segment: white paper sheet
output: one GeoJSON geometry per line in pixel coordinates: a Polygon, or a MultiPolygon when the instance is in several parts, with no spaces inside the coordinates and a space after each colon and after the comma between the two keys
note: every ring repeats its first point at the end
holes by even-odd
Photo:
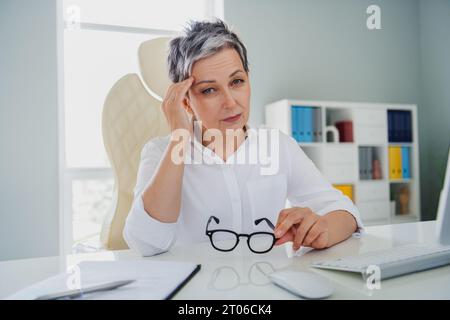
{"type": "Polygon", "coordinates": [[[139,260],[125,261],[85,261],[71,268],[66,272],[47,279],[24,289],[9,297],[8,299],[23,299],[27,300],[37,298],[38,296],[85,287],[108,282],[132,279],[136,280],[135,282],[113,290],[92,293],[84,295],[81,299],[89,300],[92,299],[100,299],[104,300],[115,299],[121,300],[126,299],[164,299],[176,289],[194,270],[198,265],[190,262],[173,262],[159,261],[139,260]]]}

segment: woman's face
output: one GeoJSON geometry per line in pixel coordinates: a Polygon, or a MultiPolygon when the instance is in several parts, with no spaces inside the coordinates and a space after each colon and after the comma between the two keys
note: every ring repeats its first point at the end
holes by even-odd
{"type": "Polygon", "coordinates": [[[202,121],[202,124],[205,129],[219,129],[224,135],[227,129],[242,129],[248,120],[249,114],[250,92],[249,76],[245,71],[239,55],[235,49],[225,48],[212,56],[196,61],[192,68],[192,74],[194,81],[188,92],[189,95],[187,103],[189,112],[193,113],[198,121],[202,121]]]}

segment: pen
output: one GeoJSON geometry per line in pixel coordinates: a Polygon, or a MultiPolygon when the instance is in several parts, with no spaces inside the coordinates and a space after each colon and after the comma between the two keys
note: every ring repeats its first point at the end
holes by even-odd
{"type": "Polygon", "coordinates": [[[84,294],[101,291],[112,290],[126,285],[131,283],[136,280],[123,280],[121,281],[116,281],[88,287],[78,289],[74,290],[65,291],[57,293],[49,294],[37,297],[35,300],[52,300],[64,298],[70,298],[72,299],[83,295],[84,294]]]}

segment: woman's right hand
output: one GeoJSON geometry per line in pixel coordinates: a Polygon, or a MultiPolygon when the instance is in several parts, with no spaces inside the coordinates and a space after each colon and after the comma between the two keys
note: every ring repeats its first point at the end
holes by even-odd
{"type": "Polygon", "coordinates": [[[167,91],[161,107],[162,111],[163,111],[169,126],[171,133],[178,129],[185,129],[192,133],[192,125],[189,118],[187,111],[185,109],[186,104],[185,104],[184,100],[189,89],[194,81],[194,77],[190,75],[190,77],[183,81],[170,85],[167,91]]]}

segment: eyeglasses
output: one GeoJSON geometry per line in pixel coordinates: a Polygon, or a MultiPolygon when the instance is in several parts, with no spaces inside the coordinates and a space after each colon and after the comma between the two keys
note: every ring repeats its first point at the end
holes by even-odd
{"type": "MultiPolygon", "coordinates": [[[[249,248],[252,252],[260,254],[265,253],[271,250],[275,243],[276,239],[273,233],[267,232],[256,232],[249,234],[239,234],[231,230],[223,229],[208,230],[209,225],[213,219],[217,225],[220,223],[219,217],[211,216],[208,220],[205,233],[209,238],[213,247],[217,250],[225,252],[234,250],[238,244],[241,237],[247,237],[247,243],[249,248]],[[231,238],[231,241],[220,241],[227,238],[231,238]]],[[[261,218],[254,221],[255,225],[257,225],[264,221],[268,224],[271,229],[275,229],[275,227],[271,221],[266,218],[261,218]]]]}

